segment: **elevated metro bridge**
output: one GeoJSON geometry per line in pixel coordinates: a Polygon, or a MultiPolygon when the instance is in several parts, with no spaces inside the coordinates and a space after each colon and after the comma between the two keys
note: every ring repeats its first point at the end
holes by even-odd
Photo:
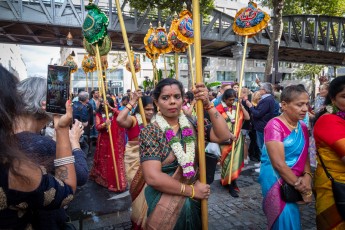
{"type": "MultiPolygon", "coordinates": [[[[66,37],[69,31],[73,37],[73,47],[82,48],[82,33],[81,29],[83,21],[87,13],[85,6],[88,2],[82,0],[78,1],[74,0],[0,0],[0,42],[28,45],[57,46],[67,46],[66,37]]],[[[284,25],[282,39],[279,50],[279,61],[285,61],[331,65],[345,65],[345,18],[316,15],[292,15],[283,17],[284,25]]],[[[243,42],[243,38],[233,33],[232,26],[234,18],[217,10],[213,10],[207,20],[202,20],[201,30],[202,42],[202,56],[234,57],[230,48],[243,42]]],[[[166,26],[168,32],[173,15],[163,16],[162,11],[152,15],[153,10],[148,8],[145,12],[130,10],[129,3],[125,0],[121,3],[129,41],[135,52],[145,52],[143,39],[151,23],[156,27],[159,21],[166,26]]],[[[109,19],[108,33],[111,37],[113,50],[125,50],[115,4],[112,0],[98,1],[94,2],[105,12],[109,19]]],[[[272,26],[270,26],[247,42],[250,49],[248,58],[255,59],[266,59],[272,32],[272,26]]]]}

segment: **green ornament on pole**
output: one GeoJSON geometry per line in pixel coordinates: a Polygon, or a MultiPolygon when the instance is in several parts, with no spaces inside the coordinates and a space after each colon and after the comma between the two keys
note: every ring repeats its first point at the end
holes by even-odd
{"type": "Polygon", "coordinates": [[[87,42],[91,44],[94,44],[98,42],[101,42],[107,34],[107,27],[109,23],[109,19],[108,18],[96,5],[92,3],[85,7],[88,11],[88,13],[84,21],[82,28],[83,35],[87,42]]]}

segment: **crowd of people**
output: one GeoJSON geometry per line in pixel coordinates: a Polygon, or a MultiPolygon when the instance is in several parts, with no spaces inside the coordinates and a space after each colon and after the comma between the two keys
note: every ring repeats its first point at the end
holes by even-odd
{"type": "Polygon", "coordinates": [[[68,224],[67,205],[73,198],[77,186],[82,186],[90,179],[110,191],[119,193],[129,190],[132,200],[131,215],[132,229],[201,229],[200,200],[210,198],[215,166],[221,167],[221,184],[236,199],[241,193],[236,181],[240,176],[242,168],[250,161],[256,162],[263,198],[263,210],[267,218],[268,229],[301,229],[298,204],[311,203],[314,195],[316,202],[316,221],[318,229],[345,229],[344,210],[338,194],[333,193],[334,183],[344,183],[345,159],[345,77],[338,77],[329,83],[322,84],[313,107],[310,102],[310,96],[303,85],[292,85],[284,88],[267,82],[258,82],[258,90],[254,92],[244,87],[240,88],[238,83],[222,84],[218,89],[209,89],[203,84],[197,84],[189,91],[185,92],[181,82],[171,78],[160,80],[152,91],[143,93],[141,89],[116,96],[110,93],[103,99],[97,89],[89,93],[81,90],[75,98],[66,102],[66,115],[49,114],[45,110],[46,80],[35,77],[19,81],[0,65],[0,95],[1,125],[0,140],[2,147],[0,151],[0,229],[65,229],[68,224]],[[198,100],[202,101],[204,112],[207,176],[207,184],[200,182],[198,162],[196,104],[198,100]],[[138,101],[142,101],[146,122],[144,122],[139,110],[138,101]],[[89,170],[86,161],[87,156],[93,157],[93,165],[89,170]],[[91,145],[95,145],[95,151],[92,156],[91,145]]]}

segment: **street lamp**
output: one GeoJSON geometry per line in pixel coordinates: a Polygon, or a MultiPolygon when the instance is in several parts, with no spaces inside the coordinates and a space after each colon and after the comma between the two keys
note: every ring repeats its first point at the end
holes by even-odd
{"type": "Polygon", "coordinates": [[[67,37],[66,38],[67,44],[68,46],[72,46],[73,44],[73,37],[70,31],[69,30],[67,37]]]}

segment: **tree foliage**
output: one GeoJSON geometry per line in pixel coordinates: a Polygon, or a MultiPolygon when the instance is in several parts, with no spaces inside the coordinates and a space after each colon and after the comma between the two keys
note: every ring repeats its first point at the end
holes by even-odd
{"type": "MultiPolygon", "coordinates": [[[[284,3],[283,15],[304,14],[314,14],[334,16],[344,16],[345,10],[345,1],[343,0],[329,0],[325,1],[315,0],[285,0],[284,3]]],[[[260,2],[265,6],[272,7],[273,9],[273,0],[261,0],[260,2]]]]}
{"type": "Polygon", "coordinates": [[[307,64],[303,64],[302,68],[299,69],[296,73],[297,77],[299,78],[303,78],[307,76],[309,76],[311,78],[316,77],[314,76],[320,74],[320,73],[325,66],[323,65],[307,64]]]}
{"type": "MultiPolygon", "coordinates": [[[[184,2],[186,3],[189,10],[191,9],[191,0],[184,1],[176,0],[129,0],[130,5],[131,7],[140,11],[144,11],[149,7],[152,9],[166,10],[168,11],[170,15],[175,12],[179,13],[183,8],[183,4],[184,2]]],[[[214,0],[200,0],[200,13],[203,15],[208,15],[211,10],[214,9],[214,0]]]]}

